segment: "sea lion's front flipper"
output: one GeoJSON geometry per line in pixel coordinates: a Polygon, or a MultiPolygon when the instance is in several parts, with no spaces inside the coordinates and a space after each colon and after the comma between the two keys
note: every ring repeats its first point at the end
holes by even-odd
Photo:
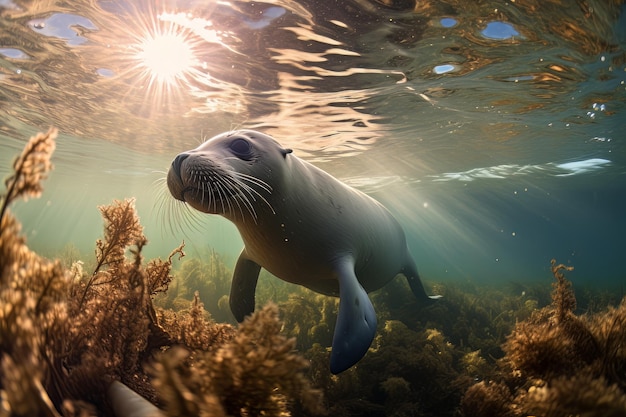
{"type": "Polygon", "coordinates": [[[253,313],[255,306],[255,292],[260,270],[260,265],[247,258],[245,248],[238,258],[235,268],[231,285],[230,297],[229,302],[232,313],[238,322],[242,322],[246,316],[253,313]]]}
{"type": "Polygon", "coordinates": [[[344,259],[340,259],[335,266],[339,281],[340,297],[339,311],[333,338],[330,362],[330,369],[333,374],[337,374],[349,368],[361,359],[365,354],[370,346],[376,332],[377,320],[373,306],[366,292],[359,283],[354,270],[354,261],[350,256],[344,259]]]}

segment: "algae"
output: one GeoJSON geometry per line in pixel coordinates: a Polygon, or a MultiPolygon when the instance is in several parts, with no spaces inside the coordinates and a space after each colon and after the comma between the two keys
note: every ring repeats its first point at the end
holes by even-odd
{"type": "Polygon", "coordinates": [[[215,250],[202,259],[183,259],[184,243],[163,259],[144,261],[141,251],[148,244],[131,198],[99,207],[104,221],[103,237],[96,242],[95,259],[80,261],[77,248],[62,249],[69,261],[50,260],[31,252],[9,207],[16,199],[38,197],[51,166],[56,130],[32,137],[15,163],[0,200],[0,416],[68,416],[113,415],[104,393],[112,380],[122,382],[171,415],[251,416],[272,415],[396,416],[626,416],[626,302],[606,308],[616,297],[586,293],[583,298],[588,311],[584,315],[564,274],[570,267],[552,262],[553,293],[542,287],[516,286],[514,291],[457,284],[438,285],[437,292],[445,297],[431,307],[420,309],[403,280],[395,280],[371,296],[379,316],[379,329],[369,352],[357,365],[337,376],[328,372],[329,349],[338,306],[337,299],[264,277],[259,282],[259,304],[267,304],[238,327],[225,322],[232,322],[227,301],[231,272],[215,250]]]}
{"type": "Polygon", "coordinates": [[[556,281],[553,285],[552,304],[534,312],[527,320],[518,322],[503,346],[505,354],[499,364],[501,369],[492,376],[492,381],[482,381],[467,390],[460,406],[464,416],[500,415],[504,416],[535,415],[555,417],[580,415],[589,416],[626,416],[626,351],[623,347],[626,340],[626,298],[616,307],[610,307],[603,311],[582,315],[575,314],[576,300],[571,284],[565,277],[563,271],[570,271],[574,268],[551,261],[551,269],[556,281]]]}
{"type": "Polygon", "coordinates": [[[292,351],[295,341],[279,334],[281,324],[275,307],[268,307],[254,314],[239,328],[211,321],[197,295],[187,312],[154,308],[153,299],[156,295],[166,293],[173,279],[171,272],[174,259],[183,257],[184,242],[164,260],[143,261],[142,250],[147,243],[132,198],[99,207],[104,221],[104,235],[96,243],[94,269],[88,273],[78,260],[67,269],[59,260],[49,260],[31,251],[20,233],[20,225],[8,207],[18,198],[37,197],[42,191],[41,182],[52,168],[51,160],[57,131],[52,129],[47,133],[32,137],[14,164],[14,172],[5,182],[7,192],[1,196],[0,226],[0,416],[70,416],[111,415],[112,411],[104,396],[111,381],[120,381],[155,404],[162,404],[174,415],[180,415],[170,394],[180,387],[179,380],[192,384],[200,377],[199,404],[209,404],[232,415],[289,415],[293,400],[299,400],[304,408],[321,413],[320,392],[312,388],[302,372],[308,362],[292,351]],[[164,372],[163,368],[176,370],[176,374],[164,372]]]}
{"type": "MultiPolygon", "coordinates": [[[[554,262],[551,269],[555,279],[552,294],[543,286],[517,286],[512,290],[453,285],[439,285],[437,292],[445,297],[430,308],[419,309],[401,279],[371,295],[379,316],[384,318],[369,352],[355,367],[341,374],[330,376],[326,370],[330,344],[325,333],[316,329],[332,328],[334,300],[302,289],[279,304],[286,315],[284,332],[297,338],[299,347],[311,361],[308,375],[315,385],[323,389],[331,414],[339,416],[510,416],[623,415],[624,355],[626,304],[607,308],[593,302],[595,298],[587,297],[594,311],[577,315],[577,304],[571,284],[562,273],[572,268],[554,262]]],[[[599,295],[606,303],[620,301],[614,296],[599,295]]]]}
{"type": "Polygon", "coordinates": [[[228,297],[232,272],[225,264],[222,257],[212,248],[200,256],[203,260],[199,258],[194,258],[183,260],[175,271],[177,277],[168,291],[159,295],[155,299],[155,304],[161,307],[177,310],[189,308],[190,303],[194,301],[196,294],[203,302],[214,321],[221,322],[236,323],[230,311],[228,297]]]}

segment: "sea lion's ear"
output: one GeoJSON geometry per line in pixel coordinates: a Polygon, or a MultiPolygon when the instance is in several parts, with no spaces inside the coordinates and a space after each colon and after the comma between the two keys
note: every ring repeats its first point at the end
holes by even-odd
{"type": "Polygon", "coordinates": [[[280,151],[284,158],[286,158],[286,155],[293,152],[293,150],[288,148],[282,148],[280,151]]]}

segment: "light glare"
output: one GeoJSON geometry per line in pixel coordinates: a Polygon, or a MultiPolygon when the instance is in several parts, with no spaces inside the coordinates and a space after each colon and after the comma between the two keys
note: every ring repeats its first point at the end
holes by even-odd
{"type": "Polygon", "coordinates": [[[229,83],[223,83],[211,76],[212,66],[202,59],[216,48],[225,48],[233,52],[229,46],[222,41],[222,36],[229,36],[213,28],[212,22],[206,18],[193,17],[190,13],[173,13],[136,10],[131,17],[137,23],[137,27],[128,33],[128,42],[123,54],[124,59],[117,74],[133,88],[124,93],[133,97],[144,97],[143,105],[135,110],[147,116],[162,112],[185,111],[191,107],[191,101],[208,100],[203,94],[209,95],[208,90],[217,88],[222,89],[232,88],[229,83]]]}
{"type": "Polygon", "coordinates": [[[168,34],[157,34],[146,38],[141,46],[138,57],[142,64],[149,72],[150,76],[160,82],[164,82],[170,84],[175,83],[177,79],[184,78],[185,73],[190,70],[194,63],[194,53],[183,35],[170,33],[168,34]]]}

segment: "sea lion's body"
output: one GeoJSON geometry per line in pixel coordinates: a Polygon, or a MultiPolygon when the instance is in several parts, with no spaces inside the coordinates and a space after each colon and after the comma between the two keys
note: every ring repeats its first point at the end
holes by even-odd
{"type": "Polygon", "coordinates": [[[423,288],[413,260],[408,251],[404,233],[400,225],[386,208],[367,195],[346,185],[322,170],[298,158],[267,135],[252,131],[238,131],[214,137],[196,149],[177,156],[168,175],[168,185],[173,196],[201,211],[223,215],[237,226],[245,245],[236,265],[231,290],[230,304],[235,317],[240,321],[254,310],[254,294],[260,267],[264,268],[279,278],[328,295],[340,295],[340,306],[331,355],[331,371],[337,373],[349,368],[365,354],[375,334],[376,317],[367,293],[380,288],[400,273],[406,276],[413,292],[422,301],[430,300],[423,288]]]}

